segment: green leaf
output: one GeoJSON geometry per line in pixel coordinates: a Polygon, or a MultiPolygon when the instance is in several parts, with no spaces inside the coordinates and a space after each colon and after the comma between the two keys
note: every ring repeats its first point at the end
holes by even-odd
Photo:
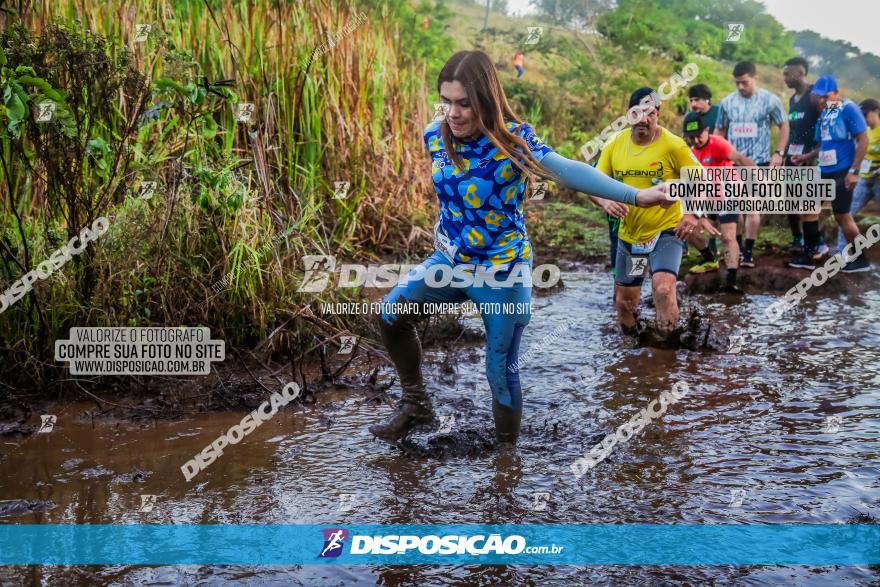
{"type": "Polygon", "coordinates": [[[109,150],[107,142],[103,139],[99,138],[97,139],[93,139],[88,142],[88,149],[97,168],[101,177],[106,177],[109,168],[108,157],[109,150]]]}
{"type": "Polygon", "coordinates": [[[193,104],[200,105],[204,103],[206,93],[205,89],[201,86],[190,85],[189,99],[193,104]]]}
{"type": "Polygon", "coordinates": [[[10,97],[5,101],[7,117],[12,121],[20,121],[24,119],[26,115],[27,109],[24,103],[16,93],[12,93],[10,97]]]}
{"type": "Polygon", "coordinates": [[[5,113],[8,120],[7,128],[10,133],[18,139],[21,135],[20,129],[27,115],[27,107],[25,101],[21,99],[20,93],[15,90],[11,82],[4,92],[4,103],[6,107],[5,113]]]}
{"type": "MultiPolygon", "coordinates": [[[[40,92],[53,101],[63,104],[66,109],[67,106],[64,94],[55,89],[45,80],[36,76],[22,75],[16,81],[21,84],[33,86],[37,88],[40,92]]],[[[23,67],[19,66],[16,70],[16,72],[23,67]]]]}
{"type": "Polygon", "coordinates": [[[154,82],[155,88],[162,91],[172,91],[178,94],[182,97],[188,96],[190,91],[186,86],[174,80],[166,78],[163,78],[154,82]]]}
{"type": "Polygon", "coordinates": [[[204,139],[213,139],[216,135],[218,131],[218,126],[215,120],[211,117],[203,117],[202,122],[202,127],[199,134],[204,139]]]}

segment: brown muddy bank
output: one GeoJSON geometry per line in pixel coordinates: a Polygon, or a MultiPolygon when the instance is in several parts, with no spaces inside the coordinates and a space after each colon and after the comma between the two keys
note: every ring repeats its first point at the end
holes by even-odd
{"type": "MultiPolygon", "coordinates": [[[[360,337],[351,354],[337,354],[338,337],[352,333],[341,331],[317,343],[308,358],[294,361],[284,356],[260,356],[251,349],[229,349],[225,363],[215,365],[212,374],[202,376],[108,377],[82,378],[87,387],[77,386],[79,391],[59,398],[48,398],[43,394],[19,392],[8,393],[0,403],[0,438],[17,439],[30,436],[38,432],[41,425],[40,415],[66,411],[68,406],[89,403],[91,407],[81,411],[76,416],[87,421],[103,420],[148,425],[155,422],[177,420],[201,413],[221,411],[252,410],[290,382],[296,383],[301,391],[293,403],[314,404],[316,396],[331,390],[363,394],[368,402],[391,402],[386,392],[395,381],[380,383],[376,379],[380,366],[390,364],[379,343],[374,338],[360,337]]],[[[482,342],[483,333],[465,325],[453,315],[425,319],[421,337],[425,348],[446,353],[445,365],[451,365],[456,345],[482,342]]]]}
{"type": "MultiPolygon", "coordinates": [[[[774,246],[770,254],[755,256],[755,268],[742,268],[738,270],[737,276],[740,286],[748,293],[769,293],[776,294],[783,293],[796,286],[800,281],[809,276],[811,272],[807,270],[787,267],[786,262],[790,257],[774,246]]],[[[828,279],[825,283],[808,294],[820,296],[841,294],[858,287],[859,279],[870,279],[880,271],[880,247],[874,247],[867,250],[867,256],[873,265],[872,269],[868,272],[856,274],[846,274],[838,272],[834,277],[828,279]]],[[[723,265],[718,271],[700,274],[682,272],[688,293],[716,293],[724,283],[725,270],[723,265]]],[[[817,267],[821,267],[828,260],[827,256],[816,261],[817,267]]]]}

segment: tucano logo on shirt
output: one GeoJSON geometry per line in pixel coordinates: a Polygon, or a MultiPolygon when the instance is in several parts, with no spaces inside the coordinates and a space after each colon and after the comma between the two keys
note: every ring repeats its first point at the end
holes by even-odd
{"type": "Polygon", "coordinates": [[[664,171],[663,161],[656,161],[649,164],[648,167],[656,167],[656,169],[639,169],[617,170],[614,171],[615,178],[624,177],[663,177],[664,171]]]}

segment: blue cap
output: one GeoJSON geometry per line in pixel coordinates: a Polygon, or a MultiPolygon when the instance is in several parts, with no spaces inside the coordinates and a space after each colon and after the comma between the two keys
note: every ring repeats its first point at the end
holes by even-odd
{"type": "Polygon", "coordinates": [[[838,90],[838,85],[836,80],[833,76],[827,75],[829,76],[821,76],[814,85],[811,91],[811,95],[823,97],[827,96],[830,92],[838,90]]]}

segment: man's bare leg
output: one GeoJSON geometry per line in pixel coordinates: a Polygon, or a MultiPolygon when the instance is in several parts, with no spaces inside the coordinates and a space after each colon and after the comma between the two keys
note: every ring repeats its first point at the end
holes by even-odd
{"type": "Polygon", "coordinates": [[[665,272],[659,272],[652,275],[653,300],[656,309],[657,327],[662,334],[667,335],[673,331],[678,325],[679,315],[679,308],[677,303],[676,288],[676,276],[671,273],[665,272]]]}
{"type": "Polygon", "coordinates": [[[725,248],[725,252],[724,256],[726,266],[728,270],[732,269],[736,270],[739,266],[740,248],[736,239],[737,227],[736,223],[731,222],[719,225],[723,244],[725,248]]]}
{"type": "Polygon", "coordinates": [[[848,243],[853,243],[860,232],[858,227],[851,213],[846,213],[842,214],[834,214],[838,224],[841,228],[848,243]]]}
{"type": "Polygon", "coordinates": [[[635,332],[640,302],[641,290],[641,285],[637,286],[627,286],[615,285],[615,304],[619,322],[624,332],[631,333],[635,332]]]}

